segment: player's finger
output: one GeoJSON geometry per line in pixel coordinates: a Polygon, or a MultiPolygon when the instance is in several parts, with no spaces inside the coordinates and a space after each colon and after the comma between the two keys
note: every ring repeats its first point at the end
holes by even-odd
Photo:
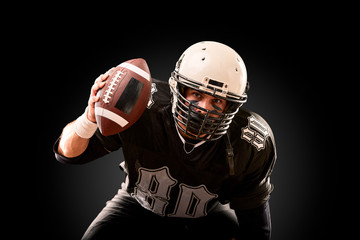
{"type": "Polygon", "coordinates": [[[91,93],[90,97],[95,96],[97,92],[98,88],[98,83],[94,83],[94,84],[91,89],[91,93]]]}
{"type": "Polygon", "coordinates": [[[111,75],[112,74],[114,69],[116,68],[114,67],[112,67],[112,68],[108,70],[105,74],[111,75]]]}
{"type": "Polygon", "coordinates": [[[94,82],[95,83],[99,82],[101,80],[101,76],[103,75],[99,75],[94,82]]]}
{"type": "Polygon", "coordinates": [[[103,74],[100,76],[101,80],[102,81],[103,81],[107,79],[109,75],[109,71],[107,72],[104,74],[103,74]]]}
{"type": "Polygon", "coordinates": [[[100,99],[100,97],[96,96],[91,96],[88,101],[88,106],[89,104],[90,108],[94,108],[95,107],[95,103],[99,101],[100,99]]]}
{"type": "Polygon", "coordinates": [[[91,96],[95,96],[97,93],[99,89],[103,88],[106,83],[107,82],[97,82],[92,86],[91,91],[91,96]]]}
{"type": "Polygon", "coordinates": [[[100,97],[98,96],[93,96],[92,98],[92,102],[96,103],[97,102],[99,101],[100,97]]]}
{"type": "Polygon", "coordinates": [[[102,75],[99,75],[96,79],[94,83],[102,82],[102,81],[106,79],[103,78],[105,74],[100,74],[102,75]]]}
{"type": "Polygon", "coordinates": [[[106,83],[107,82],[98,82],[97,85],[98,89],[103,88],[106,83]]]}
{"type": "Polygon", "coordinates": [[[113,68],[109,69],[106,73],[100,75],[96,78],[95,83],[104,81],[105,80],[106,80],[109,75],[109,73],[115,68],[113,68]]]}

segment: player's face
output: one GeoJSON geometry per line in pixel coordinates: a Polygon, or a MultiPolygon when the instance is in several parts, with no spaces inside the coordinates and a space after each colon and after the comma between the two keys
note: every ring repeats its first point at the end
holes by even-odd
{"type": "MultiPolygon", "coordinates": [[[[226,100],[220,99],[215,97],[198,91],[190,88],[187,88],[185,92],[185,98],[194,104],[200,107],[208,110],[215,113],[215,112],[222,113],[224,110],[226,106],[226,100]]],[[[201,109],[197,109],[197,111],[203,114],[205,114],[205,112],[200,110],[201,109]]],[[[215,116],[216,115],[210,113],[209,115],[211,116],[215,116]]]]}
{"type": "MultiPolygon", "coordinates": [[[[187,88],[184,93],[184,97],[195,106],[200,107],[200,108],[194,108],[195,111],[204,115],[206,114],[206,112],[200,109],[201,108],[208,110],[209,112],[209,116],[212,117],[217,117],[219,116],[215,113],[223,113],[227,104],[227,100],[217,98],[213,96],[200,92],[194,89],[188,88],[187,88]]],[[[193,134],[191,132],[185,135],[188,135],[186,136],[192,138],[198,134],[195,131],[193,134]],[[192,136],[188,134],[192,134],[193,136],[192,136]]],[[[206,134],[199,136],[202,137],[206,136],[206,134]]],[[[184,125],[180,123],[179,124],[183,127],[185,126],[184,125]]],[[[189,106],[188,102],[186,104],[189,106]]]]}

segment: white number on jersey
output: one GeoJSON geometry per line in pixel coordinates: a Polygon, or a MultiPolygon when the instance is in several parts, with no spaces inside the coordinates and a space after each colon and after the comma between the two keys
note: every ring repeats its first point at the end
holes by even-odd
{"type": "MultiPolygon", "coordinates": [[[[153,169],[139,168],[139,175],[133,196],[144,208],[148,209],[161,216],[165,216],[166,207],[169,203],[171,189],[179,182],[170,175],[168,167],[165,166],[158,169],[153,169]]],[[[174,212],[167,216],[174,217],[179,217],[192,218],[204,216],[207,214],[206,208],[209,201],[217,197],[217,195],[208,191],[205,185],[202,185],[194,187],[181,183],[179,186],[179,194],[174,212]]]]}
{"type": "Polygon", "coordinates": [[[255,146],[258,151],[265,148],[265,142],[269,134],[267,127],[264,125],[258,120],[253,116],[249,116],[248,119],[248,125],[240,130],[242,130],[241,138],[247,141],[253,145],[254,146],[255,146]]]}

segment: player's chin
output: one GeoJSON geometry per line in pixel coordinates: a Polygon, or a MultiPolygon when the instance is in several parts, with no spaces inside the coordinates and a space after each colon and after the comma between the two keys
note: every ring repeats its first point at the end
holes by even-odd
{"type": "Polygon", "coordinates": [[[184,137],[191,139],[205,138],[209,135],[205,133],[203,134],[199,134],[199,130],[190,126],[188,128],[180,121],[178,121],[179,126],[181,127],[180,131],[184,137]]]}
{"type": "Polygon", "coordinates": [[[198,132],[186,131],[188,132],[185,132],[186,137],[193,139],[204,138],[205,138],[209,135],[205,134],[199,135],[198,132]]]}
{"type": "Polygon", "coordinates": [[[197,129],[192,129],[191,126],[187,132],[189,136],[190,135],[194,137],[195,138],[206,138],[206,137],[210,135],[205,132],[200,132],[202,133],[198,132],[201,130],[197,129]]]}

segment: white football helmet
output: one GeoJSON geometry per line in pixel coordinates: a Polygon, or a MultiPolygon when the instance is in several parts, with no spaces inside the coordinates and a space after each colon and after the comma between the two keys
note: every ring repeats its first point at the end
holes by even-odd
{"type": "Polygon", "coordinates": [[[175,70],[172,72],[169,83],[172,94],[172,112],[178,129],[188,134],[191,133],[196,139],[209,141],[218,139],[224,135],[238,110],[247,100],[247,96],[246,91],[248,87],[247,80],[247,73],[245,65],[241,57],[231,48],[221,43],[209,41],[203,41],[195,44],[186,49],[176,64],[175,70]],[[185,99],[184,94],[186,88],[192,88],[198,91],[226,100],[228,104],[224,112],[222,113],[207,110],[200,107],[185,99]],[[201,114],[199,110],[206,114],[201,114]]]}

